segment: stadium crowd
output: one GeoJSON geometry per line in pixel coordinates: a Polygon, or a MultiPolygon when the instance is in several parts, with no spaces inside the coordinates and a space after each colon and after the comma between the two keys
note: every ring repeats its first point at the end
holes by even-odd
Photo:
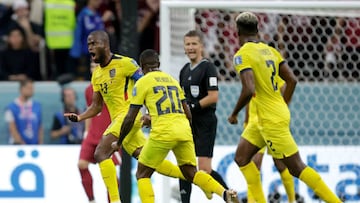
{"type": "MultiPolygon", "coordinates": [[[[90,58],[87,49],[86,40],[87,36],[91,31],[98,30],[104,30],[109,34],[112,51],[118,52],[121,39],[121,1],[117,0],[68,0],[60,1],[48,0],[44,1],[40,0],[13,0],[13,1],[0,1],[0,80],[5,81],[18,81],[27,78],[37,81],[51,80],[55,80],[60,76],[67,75],[77,80],[90,80],[90,58]]],[[[139,51],[152,48],[159,51],[158,25],[159,9],[159,0],[138,0],[138,21],[139,51]]]]}

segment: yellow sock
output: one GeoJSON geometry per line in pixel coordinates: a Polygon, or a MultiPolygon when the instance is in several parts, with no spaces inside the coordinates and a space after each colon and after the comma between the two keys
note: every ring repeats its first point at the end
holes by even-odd
{"type": "Polygon", "coordinates": [[[138,190],[140,198],[142,203],[154,203],[155,201],[154,194],[150,178],[142,178],[137,180],[138,184],[138,190]]]}
{"type": "Polygon", "coordinates": [[[250,162],[250,163],[242,167],[240,167],[240,169],[246,180],[248,187],[254,198],[257,203],[266,203],[266,199],[263,191],[261,183],[260,172],[253,161],[250,162]]]}
{"type": "Polygon", "coordinates": [[[289,172],[287,168],[285,170],[280,173],[281,179],[288,197],[288,202],[295,202],[296,198],[295,197],[295,189],[293,177],[289,172]]]}
{"type": "Polygon", "coordinates": [[[209,191],[213,192],[217,194],[222,198],[223,198],[223,193],[225,190],[225,188],[208,174],[206,172],[202,171],[197,171],[193,179],[193,183],[200,187],[201,189],[205,191],[209,191]]]}
{"type": "Polygon", "coordinates": [[[331,203],[340,203],[342,202],[328,187],[317,172],[313,169],[311,167],[307,166],[301,173],[299,177],[300,181],[301,180],[308,185],[307,186],[311,188],[314,192],[317,195],[323,200],[326,202],[331,203]]]}
{"type": "Polygon", "coordinates": [[[177,165],[175,165],[171,162],[167,160],[164,160],[156,169],[157,172],[163,175],[176,178],[179,178],[183,180],[186,180],[182,173],[180,169],[177,165]]]}
{"type": "Polygon", "coordinates": [[[247,203],[256,203],[256,202],[253,195],[252,194],[248,186],[247,195],[247,203]]]}
{"type": "Polygon", "coordinates": [[[118,187],[116,171],[115,166],[112,160],[113,159],[107,159],[99,163],[99,165],[102,177],[108,191],[110,200],[111,203],[116,203],[120,202],[119,188],[118,187]]]}

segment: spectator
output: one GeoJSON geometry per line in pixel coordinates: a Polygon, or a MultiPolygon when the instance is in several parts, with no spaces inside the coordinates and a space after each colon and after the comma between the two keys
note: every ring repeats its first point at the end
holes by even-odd
{"type": "Polygon", "coordinates": [[[120,26],[121,12],[121,8],[120,1],[114,0],[103,0],[101,5],[99,9],[99,13],[100,13],[104,22],[105,29],[109,36],[110,40],[110,49],[114,52],[118,52],[118,47],[120,40],[119,38],[120,34],[120,26]]]}
{"type": "Polygon", "coordinates": [[[24,80],[28,78],[37,79],[41,79],[37,76],[39,76],[39,59],[34,52],[29,49],[26,42],[26,36],[24,31],[19,27],[14,27],[8,34],[7,44],[7,48],[1,52],[0,59],[0,80],[6,80],[15,81],[24,80]]]}
{"type": "Polygon", "coordinates": [[[34,92],[33,81],[28,79],[20,81],[20,96],[8,105],[5,112],[5,120],[8,125],[9,139],[9,144],[43,144],[43,135],[42,116],[41,103],[31,100],[34,92]]]}
{"type": "Polygon", "coordinates": [[[30,12],[29,5],[26,0],[15,0],[13,3],[12,8],[14,13],[13,13],[11,21],[8,24],[8,30],[13,29],[13,27],[20,27],[24,30],[26,34],[26,38],[29,46],[32,50],[38,52],[39,50],[40,41],[41,41],[44,35],[43,28],[39,25],[30,21],[30,12]]]}
{"type": "Polygon", "coordinates": [[[11,18],[12,13],[11,4],[6,4],[3,2],[1,2],[0,5],[0,50],[2,50],[5,48],[6,40],[7,29],[4,28],[7,28],[7,25],[11,18]]]}
{"type": "Polygon", "coordinates": [[[103,19],[97,11],[100,8],[101,0],[87,0],[87,6],[81,9],[81,10],[77,17],[77,22],[74,35],[74,42],[69,54],[70,54],[70,70],[75,71],[74,74],[78,76],[82,79],[90,79],[90,55],[88,51],[87,42],[87,37],[92,31],[99,30],[104,30],[104,26],[103,19]]]}
{"type": "Polygon", "coordinates": [[[46,44],[48,53],[48,70],[50,78],[54,79],[63,74],[74,71],[67,66],[69,55],[69,51],[72,46],[74,42],[73,35],[75,28],[76,21],[75,12],[75,2],[72,0],[64,0],[60,1],[56,0],[46,0],[44,13],[45,18],[44,25],[46,44]]]}
{"type": "Polygon", "coordinates": [[[55,113],[51,133],[51,138],[55,139],[59,139],[59,144],[79,144],[82,142],[84,130],[84,122],[73,123],[68,121],[63,115],[66,112],[80,113],[79,109],[76,106],[76,102],[77,98],[75,90],[66,86],[61,93],[61,99],[63,106],[63,110],[55,113]]]}
{"type": "Polygon", "coordinates": [[[137,28],[139,35],[139,52],[141,52],[147,49],[153,49],[159,52],[159,9],[160,1],[158,0],[140,0],[138,4],[138,28],[137,28]]]}

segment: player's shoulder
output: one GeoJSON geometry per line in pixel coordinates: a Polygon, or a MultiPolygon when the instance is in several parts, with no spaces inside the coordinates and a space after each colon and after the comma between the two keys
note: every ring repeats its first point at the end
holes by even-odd
{"type": "Polygon", "coordinates": [[[136,61],[136,60],[130,57],[116,54],[115,55],[114,53],[113,58],[114,63],[117,63],[122,66],[127,67],[134,67],[138,68],[140,67],[136,61]]]}

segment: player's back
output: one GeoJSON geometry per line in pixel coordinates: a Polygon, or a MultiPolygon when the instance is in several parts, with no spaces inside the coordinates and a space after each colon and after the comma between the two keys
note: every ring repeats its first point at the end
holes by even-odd
{"type": "Polygon", "coordinates": [[[184,113],[182,106],[182,102],[185,98],[184,94],[177,80],[168,74],[160,71],[154,71],[147,74],[137,82],[136,87],[134,91],[144,90],[138,93],[143,95],[144,102],[150,113],[152,125],[151,130],[151,134],[156,135],[156,139],[169,140],[192,140],[191,127],[190,129],[189,121],[184,113]]]}
{"type": "Polygon", "coordinates": [[[115,54],[109,64],[104,67],[97,66],[93,73],[91,82],[93,86],[94,92],[99,91],[101,94],[108,109],[110,114],[111,120],[114,120],[118,115],[122,114],[126,114],[129,108],[130,101],[131,95],[131,91],[134,85],[135,81],[131,77],[139,71],[141,74],[141,70],[134,60],[128,57],[116,55],[115,54]]]}
{"type": "Polygon", "coordinates": [[[288,108],[280,92],[280,86],[279,68],[280,64],[284,62],[284,60],[278,51],[264,43],[258,42],[249,42],[244,44],[234,57],[234,62],[238,72],[250,68],[253,70],[255,81],[255,94],[252,101],[255,103],[259,118],[275,122],[284,120],[288,120],[290,116],[288,108]],[[239,60],[238,64],[236,64],[236,60],[239,60]]]}

